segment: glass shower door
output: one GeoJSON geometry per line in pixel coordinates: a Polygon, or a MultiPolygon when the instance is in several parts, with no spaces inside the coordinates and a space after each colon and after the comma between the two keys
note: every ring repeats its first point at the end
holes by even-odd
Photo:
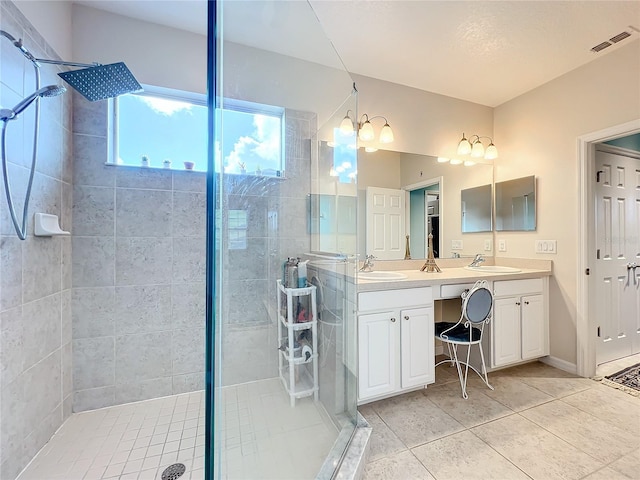
{"type": "Polygon", "coordinates": [[[356,154],[355,135],[336,135],[346,110],[357,111],[351,79],[327,39],[309,3],[296,1],[232,2],[210,2],[209,46],[210,74],[211,156],[208,183],[208,283],[210,302],[208,312],[208,387],[209,409],[208,478],[330,478],[355,428],[355,310],[356,154]],[[336,212],[330,219],[318,208],[320,198],[336,212]]]}

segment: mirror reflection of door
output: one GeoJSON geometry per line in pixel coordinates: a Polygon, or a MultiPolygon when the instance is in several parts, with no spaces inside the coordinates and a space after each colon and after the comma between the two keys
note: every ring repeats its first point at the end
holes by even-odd
{"type": "Polygon", "coordinates": [[[426,258],[428,253],[428,236],[431,232],[433,238],[434,258],[440,258],[441,230],[440,212],[442,211],[441,198],[441,183],[438,178],[423,183],[416,188],[408,192],[409,212],[408,218],[411,256],[415,259],[426,258]]]}

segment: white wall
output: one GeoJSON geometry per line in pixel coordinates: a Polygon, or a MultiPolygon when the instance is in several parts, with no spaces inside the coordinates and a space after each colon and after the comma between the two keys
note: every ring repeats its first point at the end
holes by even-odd
{"type": "MultiPolygon", "coordinates": [[[[124,61],[140,83],[153,85],[199,93],[206,93],[207,67],[207,42],[205,36],[134,19],[106,12],[74,3],[72,11],[73,47],[72,55],[74,61],[86,63],[97,62],[105,64],[124,61]]],[[[206,17],[201,20],[206,23],[206,17]]]]}
{"type": "Polygon", "coordinates": [[[495,180],[500,181],[530,175],[537,176],[537,230],[533,234],[498,232],[495,237],[507,240],[507,252],[503,256],[548,258],[554,261],[554,273],[550,286],[550,338],[551,356],[576,364],[576,335],[577,257],[580,234],[577,230],[578,192],[577,138],[582,135],[640,118],[640,40],[637,40],[592,62],[500,106],[495,109],[495,134],[500,156],[495,162],[495,180]],[[557,239],[558,255],[543,256],[534,254],[535,239],[557,239]]]}
{"type": "Polygon", "coordinates": [[[37,31],[63,60],[70,60],[72,53],[71,18],[71,2],[66,0],[52,1],[24,0],[14,0],[14,3],[18,8],[33,25],[37,31]]]}

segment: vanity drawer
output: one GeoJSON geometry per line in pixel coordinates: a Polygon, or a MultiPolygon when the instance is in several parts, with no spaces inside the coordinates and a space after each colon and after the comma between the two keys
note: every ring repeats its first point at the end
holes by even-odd
{"type": "Polygon", "coordinates": [[[361,312],[373,311],[391,308],[402,308],[428,305],[433,302],[433,295],[431,287],[423,287],[419,288],[415,288],[391,290],[364,292],[358,294],[358,311],[361,312]]]}
{"type": "Polygon", "coordinates": [[[468,284],[461,284],[441,285],[440,290],[440,297],[443,299],[459,298],[465,290],[469,290],[473,287],[474,283],[470,283],[468,284]]]}
{"type": "Polygon", "coordinates": [[[537,278],[535,279],[514,280],[498,281],[494,281],[494,296],[505,296],[535,293],[541,293],[543,290],[543,278],[537,278]]]}

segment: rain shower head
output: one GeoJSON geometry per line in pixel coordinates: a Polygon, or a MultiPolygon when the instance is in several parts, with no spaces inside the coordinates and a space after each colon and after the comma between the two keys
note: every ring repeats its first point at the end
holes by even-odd
{"type": "Polygon", "coordinates": [[[106,65],[97,65],[73,71],[58,73],[58,75],[88,100],[91,101],[96,101],[105,99],[128,93],[137,92],[142,90],[142,88],[133,75],[123,62],[106,65]]]}
{"type": "Polygon", "coordinates": [[[11,120],[17,117],[22,112],[38,97],[52,97],[60,95],[66,91],[66,87],[59,85],[48,85],[38,90],[22,100],[12,109],[4,109],[0,110],[0,120],[3,121],[11,120]]]}

